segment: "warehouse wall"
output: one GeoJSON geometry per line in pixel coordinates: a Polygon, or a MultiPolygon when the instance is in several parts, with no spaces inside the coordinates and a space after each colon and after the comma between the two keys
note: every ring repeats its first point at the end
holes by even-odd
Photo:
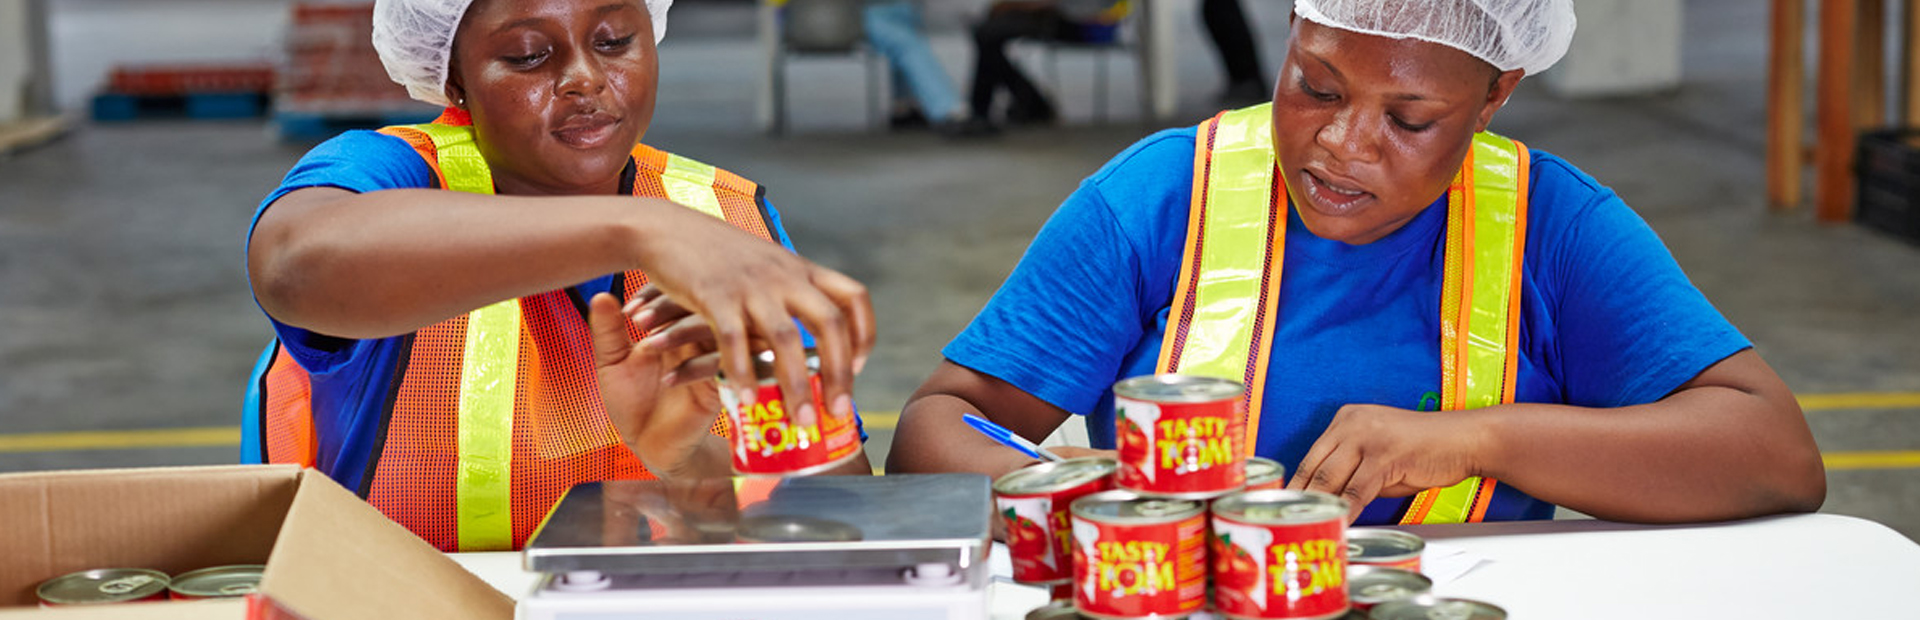
{"type": "MultiPolygon", "coordinates": [[[[136,63],[205,62],[274,59],[280,52],[293,1],[285,0],[57,0],[47,3],[54,102],[61,110],[84,111],[90,96],[100,87],[113,65],[136,63]]],[[[12,39],[0,33],[0,43],[12,39]]],[[[5,3],[23,0],[0,0],[5,3]]]]}

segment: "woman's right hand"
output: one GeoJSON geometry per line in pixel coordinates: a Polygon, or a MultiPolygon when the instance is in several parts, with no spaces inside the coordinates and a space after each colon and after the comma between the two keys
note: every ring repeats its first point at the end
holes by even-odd
{"type": "MultiPolygon", "coordinates": [[[[720,368],[743,403],[754,402],[757,382],[753,370],[753,341],[764,342],[775,354],[775,379],[783,393],[794,394],[810,390],[801,334],[795,319],[813,335],[819,356],[823,395],[828,406],[840,415],[853,415],[851,392],[853,379],[871,351],[875,336],[873,312],[866,288],[854,279],[803,259],[781,245],[765,241],[690,208],[646,209],[649,216],[664,216],[671,221],[649,222],[664,232],[641,244],[641,267],[658,291],[643,294],[668,295],[688,310],[703,317],[711,329],[721,357],[720,368]]],[[[670,322],[673,317],[650,317],[643,314],[635,325],[645,332],[670,322]]],[[[812,405],[805,403],[795,416],[804,425],[817,418],[812,405]]]]}

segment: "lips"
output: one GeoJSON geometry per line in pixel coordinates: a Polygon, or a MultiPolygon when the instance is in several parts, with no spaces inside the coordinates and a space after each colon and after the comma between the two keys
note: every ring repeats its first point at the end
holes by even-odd
{"type": "Polygon", "coordinates": [[[614,137],[621,120],[613,115],[602,112],[573,114],[550,133],[560,142],[573,148],[588,149],[603,146],[614,137]]]}
{"type": "Polygon", "coordinates": [[[1319,174],[1310,169],[1301,169],[1300,176],[1308,202],[1318,211],[1332,215],[1341,215],[1351,213],[1374,198],[1373,194],[1364,190],[1360,184],[1351,180],[1329,175],[1319,174]]]}

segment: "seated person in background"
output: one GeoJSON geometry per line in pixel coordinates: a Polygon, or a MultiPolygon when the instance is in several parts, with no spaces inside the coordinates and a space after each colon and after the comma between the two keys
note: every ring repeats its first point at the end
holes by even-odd
{"type": "Polygon", "coordinates": [[[1219,98],[1223,104],[1233,107],[1255,104],[1268,99],[1272,92],[1267,85],[1255,39],[1240,0],[1204,0],[1201,4],[1202,20],[1221,59],[1226,85],[1219,98]]]}
{"type": "MultiPolygon", "coordinates": [[[[761,187],[734,174],[639,144],[652,120],[658,75],[656,48],[671,0],[377,0],[373,42],[390,76],[421,101],[448,107],[434,124],[347,132],[312,149],[257,209],[246,255],[254,295],[279,336],[250,383],[244,459],[315,466],[442,551],[519,549],[562,492],[579,482],[621,478],[722,476],[730,474],[725,418],[718,415],[716,367],[749,403],[756,384],[749,339],[774,349],[778,383],[789,395],[807,390],[800,322],[817,341],[828,407],[851,415],[851,378],[871,347],[874,332],[867,294],[858,282],[795,256],[761,187]]],[[[863,455],[840,471],[870,473],[863,455]]],[[[795,415],[803,425],[819,413],[806,404],[795,415]]]]}
{"type": "Polygon", "coordinates": [[[890,126],[897,129],[928,125],[943,133],[958,134],[965,128],[969,114],[950,78],[929,45],[923,29],[923,17],[912,0],[882,0],[867,4],[863,13],[866,36],[870,44],[888,59],[891,69],[894,108],[890,116],[890,126]]]}
{"type": "Polygon", "coordinates": [[[1688,280],[1658,237],[1615,193],[1562,159],[1484,131],[1523,77],[1545,70],[1566,52],[1574,27],[1572,0],[1517,0],[1499,3],[1297,0],[1287,52],[1271,104],[1225,112],[1199,127],[1164,131],[1135,144],[1082,183],[1043,227],[1014,271],[904,408],[888,463],[889,472],[969,471],[998,476],[1033,461],[968,429],[960,415],[974,411],[1035,441],[1082,412],[1096,448],[1115,446],[1114,381],[1154,373],[1190,373],[1232,379],[1246,385],[1248,453],[1278,460],[1294,472],[1288,486],[1340,495],[1362,525],[1551,518],[1556,504],[1604,519],[1649,522],[1705,521],[1818,509],[1826,494],[1821,457],[1792,392],[1745,339],[1688,280]]]}
{"type": "Polygon", "coordinates": [[[986,19],[973,28],[977,55],[971,95],[972,124],[977,128],[993,126],[992,112],[997,94],[1004,89],[1011,98],[1005,120],[1012,124],[1043,124],[1053,122],[1057,117],[1056,109],[1007,56],[1007,44],[1021,38],[1075,42],[1107,42],[1117,35],[1117,25],[1130,11],[1128,0],[998,0],[990,8],[986,19]]]}

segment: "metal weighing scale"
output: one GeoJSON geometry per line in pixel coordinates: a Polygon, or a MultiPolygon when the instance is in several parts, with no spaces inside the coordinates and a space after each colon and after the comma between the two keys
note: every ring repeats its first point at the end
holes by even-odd
{"type": "Polygon", "coordinates": [[[526,569],[543,574],[531,595],[521,601],[520,617],[526,620],[747,620],[820,618],[838,620],[978,620],[987,617],[987,561],[992,503],[988,478],[966,474],[822,476],[775,479],[715,479],[688,481],[613,481],[576,485],[565,495],[523,550],[526,569]]]}

